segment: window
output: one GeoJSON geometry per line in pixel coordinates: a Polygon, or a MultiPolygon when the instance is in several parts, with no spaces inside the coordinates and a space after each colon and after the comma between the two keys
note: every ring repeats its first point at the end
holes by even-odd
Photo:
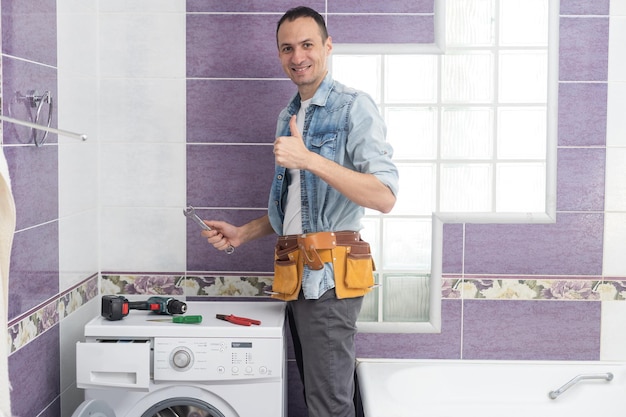
{"type": "Polygon", "coordinates": [[[377,103],[388,127],[388,139],[394,148],[394,159],[400,171],[400,192],[395,208],[387,216],[371,210],[365,214],[363,236],[373,245],[378,286],[366,296],[359,321],[361,331],[406,331],[437,332],[440,326],[442,224],[448,222],[550,222],[554,220],[556,120],[558,2],[539,0],[449,0],[436,2],[436,22],[436,40],[445,39],[435,48],[431,45],[409,45],[405,48],[393,47],[336,45],[330,65],[335,79],[368,92],[377,103]]]}

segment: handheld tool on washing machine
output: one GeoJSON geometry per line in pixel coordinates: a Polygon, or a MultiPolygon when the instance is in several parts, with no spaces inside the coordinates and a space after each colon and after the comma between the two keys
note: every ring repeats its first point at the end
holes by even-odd
{"type": "Polygon", "coordinates": [[[132,302],[122,296],[116,295],[104,295],[102,298],[101,315],[105,318],[112,321],[120,320],[129,314],[130,310],[148,310],[158,314],[174,315],[175,314],[184,314],[187,310],[187,305],[183,302],[170,297],[166,297],[154,296],[145,301],[136,301],[132,302]]]}

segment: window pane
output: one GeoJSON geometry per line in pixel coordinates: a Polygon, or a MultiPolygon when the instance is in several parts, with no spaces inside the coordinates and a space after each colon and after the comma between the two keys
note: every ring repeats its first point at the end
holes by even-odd
{"type": "Polygon", "coordinates": [[[545,160],[546,154],[547,110],[543,107],[539,108],[502,108],[498,110],[498,125],[497,129],[498,143],[498,159],[538,159],[545,160]]]}
{"type": "MultiPolygon", "coordinates": [[[[360,321],[370,322],[374,322],[378,321],[379,300],[380,294],[379,296],[380,287],[375,287],[374,289],[365,295],[363,301],[360,313],[358,319],[360,321]]],[[[375,274],[376,283],[378,283],[378,276],[379,275],[375,274]]]]}
{"type": "Polygon", "coordinates": [[[381,59],[379,55],[335,55],[332,59],[332,71],[334,79],[348,86],[367,92],[377,103],[381,103],[381,77],[380,73],[381,69],[380,61],[381,59]]]}
{"type": "Polygon", "coordinates": [[[500,74],[499,87],[499,101],[502,103],[547,103],[547,53],[544,51],[503,51],[500,56],[499,63],[500,74]]]}
{"type": "Polygon", "coordinates": [[[441,170],[441,183],[440,187],[441,197],[441,205],[440,210],[443,212],[488,212],[492,211],[491,205],[492,197],[492,170],[490,165],[486,164],[443,164],[441,170]]]}
{"type": "Polygon", "coordinates": [[[394,150],[394,159],[432,159],[436,157],[436,143],[437,139],[436,135],[437,115],[436,109],[430,108],[421,108],[409,107],[399,108],[393,107],[385,109],[385,118],[387,125],[387,138],[394,150]]]}
{"type": "Polygon", "coordinates": [[[448,107],[443,109],[441,135],[441,153],[443,158],[452,159],[482,159],[491,158],[493,146],[493,111],[488,108],[456,108],[448,107]]]}
{"type": "Polygon", "coordinates": [[[482,53],[449,55],[443,55],[442,60],[443,65],[442,72],[442,99],[444,103],[488,103],[492,101],[493,93],[493,57],[491,53],[487,52],[482,53]]]}
{"type": "Polygon", "coordinates": [[[435,210],[434,201],[435,196],[434,187],[435,187],[434,172],[435,168],[433,164],[415,165],[397,164],[399,172],[399,178],[400,191],[397,197],[397,201],[391,213],[392,215],[430,215],[435,210]]]}
{"type": "Polygon", "coordinates": [[[426,219],[402,219],[388,218],[383,221],[384,229],[383,254],[382,270],[394,269],[399,270],[424,271],[430,271],[431,251],[431,218],[426,219]]]}
{"type": "Polygon", "coordinates": [[[546,168],[544,163],[512,163],[510,164],[498,164],[497,169],[497,183],[496,187],[497,191],[496,212],[541,212],[545,210],[545,174],[546,168]]]}
{"type": "Polygon", "coordinates": [[[447,0],[446,5],[446,42],[448,46],[487,46],[493,44],[494,20],[494,4],[493,0],[447,0]]]}
{"type": "Polygon", "coordinates": [[[548,40],[548,8],[549,2],[545,0],[507,0],[500,2],[500,16],[499,20],[500,36],[500,44],[504,46],[547,46],[548,40]]]}
{"type": "Polygon", "coordinates": [[[433,103],[437,101],[437,74],[438,70],[437,61],[437,57],[433,55],[388,55],[384,58],[386,63],[385,70],[385,103],[433,103]]]}
{"type": "Polygon", "coordinates": [[[425,275],[400,275],[390,274],[384,276],[383,292],[384,296],[383,309],[384,320],[396,322],[417,322],[428,321],[429,317],[429,276],[425,275]]]}
{"type": "Polygon", "coordinates": [[[375,264],[380,264],[380,249],[381,245],[380,232],[380,220],[376,218],[365,217],[362,221],[363,228],[360,232],[362,239],[370,244],[370,248],[375,264]]]}

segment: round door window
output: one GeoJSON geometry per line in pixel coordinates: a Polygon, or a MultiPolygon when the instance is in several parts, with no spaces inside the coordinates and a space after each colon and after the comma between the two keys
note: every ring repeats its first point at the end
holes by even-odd
{"type": "Polygon", "coordinates": [[[225,417],[221,412],[211,405],[199,400],[191,398],[175,398],[159,402],[148,409],[141,417],[225,417]]]}

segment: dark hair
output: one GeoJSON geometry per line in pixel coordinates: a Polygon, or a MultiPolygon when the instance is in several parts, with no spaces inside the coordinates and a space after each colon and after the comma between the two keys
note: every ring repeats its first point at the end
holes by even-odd
{"type": "Polygon", "coordinates": [[[307,17],[313,18],[318,25],[323,42],[327,42],[328,34],[325,21],[323,17],[316,11],[308,7],[303,6],[299,6],[288,10],[281,18],[278,22],[276,30],[276,36],[278,35],[278,31],[283,22],[287,21],[292,22],[298,18],[307,17]]]}

